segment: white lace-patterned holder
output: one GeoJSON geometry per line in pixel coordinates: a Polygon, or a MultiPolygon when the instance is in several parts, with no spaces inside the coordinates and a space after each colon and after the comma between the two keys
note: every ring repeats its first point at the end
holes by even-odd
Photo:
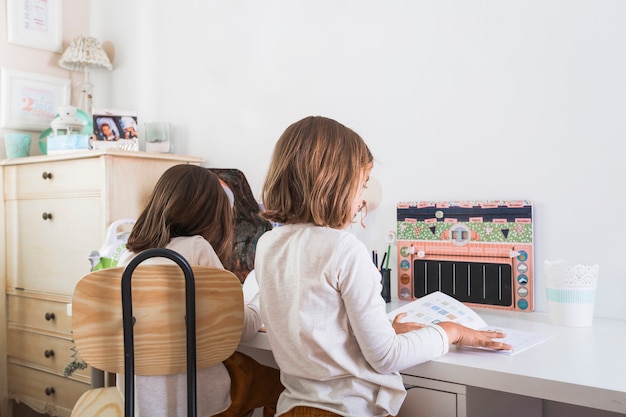
{"type": "Polygon", "coordinates": [[[592,265],[568,263],[562,260],[556,261],[550,261],[546,260],[544,264],[544,270],[546,281],[546,292],[548,304],[548,310],[550,321],[554,324],[575,327],[584,327],[592,325],[599,269],[597,264],[592,265]]]}

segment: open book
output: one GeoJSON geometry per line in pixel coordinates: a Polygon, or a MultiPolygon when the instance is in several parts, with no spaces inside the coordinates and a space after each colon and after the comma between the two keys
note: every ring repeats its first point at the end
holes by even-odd
{"type": "Polygon", "coordinates": [[[513,346],[513,351],[503,351],[481,348],[467,348],[472,349],[481,349],[508,355],[513,355],[545,341],[552,336],[517,330],[491,327],[471,308],[443,292],[437,291],[420,298],[388,313],[388,318],[392,320],[400,313],[405,312],[409,314],[401,321],[411,321],[426,324],[435,324],[445,321],[452,321],[476,330],[493,330],[500,331],[506,334],[505,338],[499,340],[513,346]]]}

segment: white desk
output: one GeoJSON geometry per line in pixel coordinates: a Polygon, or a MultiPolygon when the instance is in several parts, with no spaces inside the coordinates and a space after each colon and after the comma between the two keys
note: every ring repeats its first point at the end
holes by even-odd
{"type": "MultiPolygon", "coordinates": [[[[592,327],[577,328],[549,325],[547,313],[518,313],[506,311],[483,309],[475,309],[489,325],[496,327],[511,328],[547,334],[554,336],[541,344],[512,356],[451,347],[450,352],[438,359],[403,370],[404,374],[548,400],[626,414],[626,321],[595,319],[592,327]]],[[[242,350],[256,357],[259,350],[269,354],[271,350],[265,334],[260,332],[253,340],[242,344],[242,350]]],[[[391,305],[390,310],[398,306],[391,305]]]]}

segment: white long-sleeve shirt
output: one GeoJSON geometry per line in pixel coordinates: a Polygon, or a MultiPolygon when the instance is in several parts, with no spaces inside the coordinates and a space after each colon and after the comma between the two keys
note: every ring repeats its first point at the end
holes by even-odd
{"type": "Polygon", "coordinates": [[[285,388],[278,402],[277,415],[299,405],[325,409],[341,415],[359,417],[397,415],[406,393],[399,371],[445,354],[448,350],[448,339],[444,330],[437,326],[431,326],[397,336],[386,314],[386,305],[381,295],[381,277],[364,244],[349,232],[307,224],[298,224],[279,227],[265,233],[257,243],[255,272],[259,285],[260,300],[263,306],[261,313],[274,356],[281,372],[281,380],[285,388]]]}
{"type": "MultiPolygon", "coordinates": [[[[186,374],[177,374],[164,376],[137,376],[135,380],[135,417],[187,417],[187,387],[186,374]]],[[[198,416],[207,417],[224,411],[231,405],[230,392],[231,381],[227,369],[220,363],[208,368],[197,370],[197,404],[198,416]]],[[[173,238],[166,248],[177,252],[187,260],[192,266],[197,265],[224,268],[209,242],[201,236],[173,238]]],[[[258,297],[249,301],[245,306],[244,326],[242,340],[246,340],[254,336],[261,326],[258,297]]],[[[126,266],[136,254],[127,252],[121,256],[118,266],[126,266]]],[[[151,258],[141,264],[169,263],[174,262],[164,258],[151,258]]],[[[122,396],[124,395],[124,375],[117,375],[116,384],[122,396]]]]}

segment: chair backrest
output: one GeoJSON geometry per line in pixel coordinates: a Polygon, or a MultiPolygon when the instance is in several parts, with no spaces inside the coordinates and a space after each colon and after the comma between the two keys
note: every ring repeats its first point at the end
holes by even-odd
{"type": "MultiPolygon", "coordinates": [[[[132,274],[132,302],[134,326],[134,375],[159,375],[186,373],[186,325],[185,278],[182,270],[175,264],[146,264],[137,266],[132,274]]],[[[91,366],[107,372],[124,374],[124,348],[121,282],[124,268],[118,267],[91,272],[83,277],[76,286],[72,301],[73,338],[80,357],[91,366]]],[[[196,318],[196,364],[198,369],[209,367],[228,358],[238,346],[242,332],[244,312],[242,287],[237,277],[228,271],[204,266],[192,266],[195,282],[196,318]]]]}

